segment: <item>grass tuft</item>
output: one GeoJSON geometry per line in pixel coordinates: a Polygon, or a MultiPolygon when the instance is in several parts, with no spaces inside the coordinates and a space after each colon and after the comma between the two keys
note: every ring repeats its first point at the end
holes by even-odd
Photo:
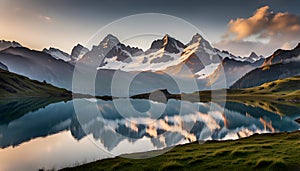
{"type": "Polygon", "coordinates": [[[168,161],[163,163],[161,169],[159,170],[163,171],[166,171],[179,170],[183,169],[183,165],[179,163],[176,161],[168,161]]]}

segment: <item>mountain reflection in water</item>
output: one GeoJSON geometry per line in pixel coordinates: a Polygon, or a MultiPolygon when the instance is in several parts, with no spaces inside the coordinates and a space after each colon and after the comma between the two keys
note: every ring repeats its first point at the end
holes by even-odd
{"type": "MultiPolygon", "coordinates": [[[[43,136],[45,142],[50,135],[69,132],[74,147],[84,141],[90,140],[100,148],[99,152],[108,152],[115,155],[166,148],[174,145],[191,142],[199,140],[215,140],[236,139],[258,133],[292,131],[300,129],[300,125],[294,121],[300,116],[299,110],[296,106],[279,105],[273,104],[272,110],[251,104],[232,102],[226,102],[224,110],[222,104],[210,102],[204,103],[200,102],[196,103],[171,99],[165,103],[161,103],[149,100],[137,99],[130,99],[131,104],[135,110],[133,111],[128,110],[128,106],[122,105],[127,99],[116,99],[112,101],[81,99],[77,99],[69,101],[31,99],[20,101],[0,102],[0,157],[8,147],[16,147],[20,148],[33,142],[33,140],[43,136]],[[80,104],[80,111],[75,114],[73,103],[80,104]],[[97,112],[89,109],[97,107],[97,112]],[[7,115],[8,109],[14,109],[7,115]],[[118,103],[118,109],[114,106],[118,103]]],[[[73,163],[62,163],[57,167],[65,167],[73,163]]],[[[75,160],[81,161],[86,160],[87,156],[85,158],[79,158],[75,160]]],[[[78,148],[77,151],[84,150],[84,148],[78,148]]],[[[59,159],[60,153],[52,155],[57,155],[59,159]]],[[[53,166],[58,165],[53,161],[53,166]]],[[[9,152],[15,149],[9,148],[9,152]]]]}

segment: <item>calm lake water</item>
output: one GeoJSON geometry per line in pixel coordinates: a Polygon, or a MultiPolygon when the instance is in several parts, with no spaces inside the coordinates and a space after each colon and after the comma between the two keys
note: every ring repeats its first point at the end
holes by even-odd
{"type": "Polygon", "coordinates": [[[293,106],[263,102],[255,102],[249,101],[241,103],[233,102],[226,102],[226,104],[209,102],[205,103],[200,102],[194,103],[187,101],[169,100],[165,103],[139,99],[118,99],[111,101],[88,99],[77,99],[65,102],[54,99],[25,99],[16,101],[0,101],[0,171],[8,171],[49,169],[59,169],[65,167],[72,166],[118,155],[160,149],[199,140],[217,140],[236,139],[258,133],[267,133],[300,130],[300,125],[294,121],[300,117],[300,108],[293,106]]]}

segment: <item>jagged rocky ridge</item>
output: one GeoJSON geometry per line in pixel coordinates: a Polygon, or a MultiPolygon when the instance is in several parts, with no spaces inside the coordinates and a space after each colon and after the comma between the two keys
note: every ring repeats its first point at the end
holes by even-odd
{"type": "MultiPolygon", "coordinates": [[[[235,56],[227,52],[218,50],[212,47],[210,43],[199,34],[195,34],[189,43],[184,44],[167,34],[161,39],[155,40],[151,45],[149,49],[145,51],[136,47],[125,45],[119,41],[117,37],[109,34],[97,45],[93,46],[91,50],[79,44],[75,46],[70,55],[56,48],[45,49],[41,52],[22,47],[10,47],[4,50],[0,51],[0,62],[7,66],[10,71],[21,74],[33,79],[41,81],[45,80],[54,85],[72,90],[72,80],[75,64],[83,64],[85,68],[92,69],[97,72],[96,79],[96,91],[97,95],[110,95],[112,78],[116,72],[122,73],[124,79],[129,79],[134,75],[136,75],[130,87],[130,95],[149,92],[158,89],[167,89],[172,93],[192,92],[198,90],[226,88],[249,71],[261,65],[264,58],[253,53],[248,57],[243,58],[235,56]],[[186,89],[179,91],[180,89],[175,82],[186,82],[186,89]],[[197,88],[193,88],[189,87],[191,80],[197,83],[197,88]]],[[[74,92],[86,93],[90,93],[88,84],[82,84],[80,88],[74,92]]],[[[80,74],[85,78],[87,73],[84,69],[80,74]]],[[[123,90],[122,86],[116,88],[123,90]]]]}

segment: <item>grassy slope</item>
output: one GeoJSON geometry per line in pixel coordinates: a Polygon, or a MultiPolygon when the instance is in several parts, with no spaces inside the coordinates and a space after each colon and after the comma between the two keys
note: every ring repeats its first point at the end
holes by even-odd
{"type": "MultiPolygon", "coordinates": [[[[63,170],[73,170],[77,171],[84,170],[86,171],[91,170],[165,170],[243,170],[281,170],[285,169],[290,170],[300,170],[300,131],[290,133],[282,133],[258,135],[257,134],[250,137],[232,141],[225,141],[221,142],[215,141],[209,141],[203,144],[195,143],[177,146],[165,154],[153,158],[145,159],[130,159],[119,157],[99,161],[72,168],[67,168],[63,170]]],[[[133,154],[135,157],[148,155],[145,153],[139,153],[137,154],[133,154]]],[[[155,153],[155,151],[149,153],[155,153]]]]}
{"type": "Polygon", "coordinates": [[[46,83],[42,83],[38,81],[29,79],[29,78],[22,76],[3,70],[0,69],[0,98],[13,98],[34,97],[58,97],[71,96],[71,92],[64,89],[58,88],[46,83]]]}
{"type": "Polygon", "coordinates": [[[300,101],[300,76],[294,76],[296,77],[292,77],[271,82],[263,84],[263,85],[251,88],[249,88],[242,90],[229,90],[228,93],[229,98],[238,96],[243,97],[245,96],[255,98],[263,96],[265,98],[267,98],[279,100],[284,100],[297,102],[300,101]]]}
{"type": "MultiPolygon", "coordinates": [[[[300,107],[300,76],[292,77],[263,84],[263,85],[255,87],[242,90],[227,90],[227,92],[221,90],[213,91],[216,96],[213,101],[224,100],[242,103],[253,106],[259,107],[271,112],[276,113],[280,115],[284,115],[288,113],[296,113],[293,111],[288,111],[291,109],[300,107]],[[291,106],[287,109],[286,106],[291,106]]],[[[198,93],[195,93],[191,96],[187,95],[193,101],[197,101],[196,97],[200,95],[201,101],[211,101],[211,91],[203,91],[198,93]]]]}

